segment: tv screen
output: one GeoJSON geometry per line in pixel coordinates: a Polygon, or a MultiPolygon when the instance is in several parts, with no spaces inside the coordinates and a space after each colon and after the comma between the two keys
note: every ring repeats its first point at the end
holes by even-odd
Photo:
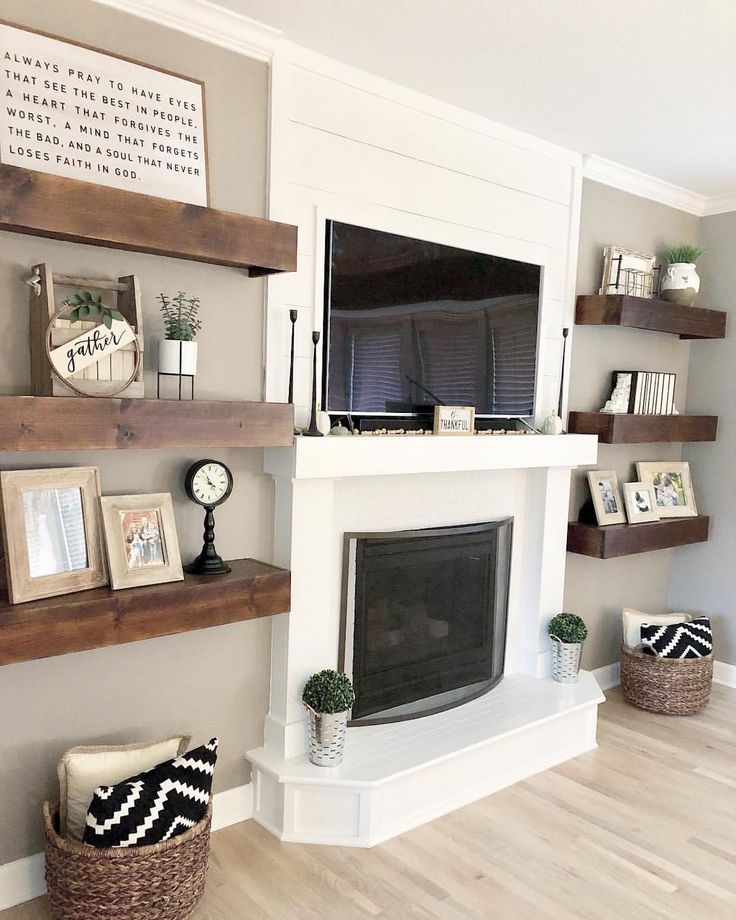
{"type": "Polygon", "coordinates": [[[324,405],[329,413],[364,415],[414,415],[439,404],[473,406],[480,416],[529,416],[534,410],[541,266],[328,220],[326,231],[324,405]]]}

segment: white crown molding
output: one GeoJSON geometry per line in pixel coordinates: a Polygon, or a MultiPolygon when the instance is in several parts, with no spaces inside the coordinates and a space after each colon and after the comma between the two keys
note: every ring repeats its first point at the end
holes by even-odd
{"type": "Polygon", "coordinates": [[[704,212],[704,216],[711,216],[736,211],[736,192],[709,197],[706,201],[704,212]]]}
{"type": "Polygon", "coordinates": [[[703,216],[706,212],[706,205],[708,200],[705,196],[614,162],[595,155],[586,155],[583,161],[583,173],[584,177],[604,184],[698,216],[703,216]]]}
{"type": "Polygon", "coordinates": [[[270,62],[281,37],[281,31],[205,0],[94,0],[101,4],[185,33],[191,36],[261,61],[270,62]]]}

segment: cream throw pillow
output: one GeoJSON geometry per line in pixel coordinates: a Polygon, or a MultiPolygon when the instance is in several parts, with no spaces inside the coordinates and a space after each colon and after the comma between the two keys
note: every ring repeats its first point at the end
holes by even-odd
{"type": "Polygon", "coordinates": [[[192,736],[176,735],[159,741],[128,745],[84,746],[75,747],[66,752],[59,762],[58,773],[60,789],[60,828],[61,834],[81,843],[84,835],[87,812],[96,788],[102,785],[113,785],[154,767],[160,763],[180,755],[188,748],[192,736]]]}
{"type": "Polygon", "coordinates": [[[625,645],[632,648],[641,645],[640,627],[644,623],[651,625],[669,625],[691,620],[691,615],[686,613],[675,613],[663,615],[648,614],[631,608],[623,608],[623,633],[625,645]]]}

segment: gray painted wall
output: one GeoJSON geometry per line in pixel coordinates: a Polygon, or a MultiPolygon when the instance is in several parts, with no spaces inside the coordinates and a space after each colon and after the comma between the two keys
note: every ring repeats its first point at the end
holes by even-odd
{"type": "MultiPolygon", "coordinates": [[[[692,548],[603,560],[567,554],[565,607],[583,616],[591,631],[584,650],[583,667],[595,668],[618,661],[621,636],[620,613],[623,606],[633,606],[653,613],[666,610],[673,558],[680,565],[692,548]]],[[[597,293],[601,281],[604,245],[614,243],[639,251],[658,253],[667,244],[697,241],[699,218],[648,200],[585,179],[583,186],[577,293],[597,293]]],[[[569,408],[581,411],[600,410],[610,391],[612,370],[640,369],[677,372],[678,409],[684,409],[690,347],[689,343],[671,335],[616,327],[575,326],[571,352],[569,408]]],[[[600,445],[598,469],[616,469],[620,483],[636,479],[634,463],[638,460],[680,459],[681,444],[661,445],[600,445]]],[[[589,493],[584,469],[574,473],[569,519],[576,520],[578,512],[589,493]]]]}
{"type": "Polygon", "coordinates": [[[736,212],[704,218],[701,223],[701,243],[707,250],[697,265],[703,282],[699,304],[728,312],[726,339],[719,341],[694,341],[691,346],[690,381],[688,391],[688,408],[694,413],[719,414],[718,439],[715,444],[685,444],[684,457],[690,462],[698,510],[711,516],[710,542],[692,547],[678,562],[672,573],[669,598],[670,607],[703,612],[713,619],[716,659],[736,666],[736,593],[734,589],[734,561],[736,557],[736,486],[734,480],[736,453],[736,392],[734,369],[736,365],[736,304],[733,297],[736,285],[736,212]]]}
{"type": "MultiPolygon", "coordinates": [[[[268,619],[0,668],[0,865],[43,849],[39,809],[43,798],[58,796],[54,770],[59,757],[70,745],[143,740],[186,729],[200,742],[217,733],[221,744],[215,789],[224,790],[249,781],[243,752],[262,743],[263,718],[268,706],[270,623],[268,619]]],[[[142,283],[148,393],[155,395],[155,342],[163,332],[154,296],[160,291],[198,293],[203,301],[198,394],[201,398],[261,399],[263,284],[236,270],[2,233],[0,241],[0,393],[30,393],[26,287],[23,281],[31,264],[45,259],[58,271],[89,277],[111,277],[136,272],[142,283]]],[[[268,74],[266,65],[85,0],[66,0],[62,3],[29,3],[25,0],[2,0],[2,16],[7,20],[68,37],[206,81],[212,206],[262,216],[265,207],[268,74]]],[[[183,557],[191,558],[201,544],[202,514],[183,496],[182,473],[198,453],[184,450],[0,455],[1,468],[73,465],[99,465],[105,493],[172,491],[183,557]]],[[[217,547],[227,559],[250,556],[268,561],[272,558],[273,498],[271,480],[263,475],[261,450],[216,451],[233,469],[236,485],[231,499],[218,512],[217,547]]]]}

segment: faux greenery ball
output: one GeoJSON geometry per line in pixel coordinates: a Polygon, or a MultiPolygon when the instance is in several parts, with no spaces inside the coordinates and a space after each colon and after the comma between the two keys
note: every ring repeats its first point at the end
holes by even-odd
{"type": "Polygon", "coordinates": [[[586,639],[588,632],[586,625],[580,616],[575,614],[564,612],[557,615],[551,619],[548,625],[548,634],[553,637],[564,643],[581,643],[586,639]]]}
{"type": "Polygon", "coordinates": [[[355,699],[355,694],[349,678],[343,673],[339,673],[331,669],[325,669],[311,676],[305,685],[302,700],[316,712],[322,714],[329,714],[340,713],[350,709],[355,699]]]}

